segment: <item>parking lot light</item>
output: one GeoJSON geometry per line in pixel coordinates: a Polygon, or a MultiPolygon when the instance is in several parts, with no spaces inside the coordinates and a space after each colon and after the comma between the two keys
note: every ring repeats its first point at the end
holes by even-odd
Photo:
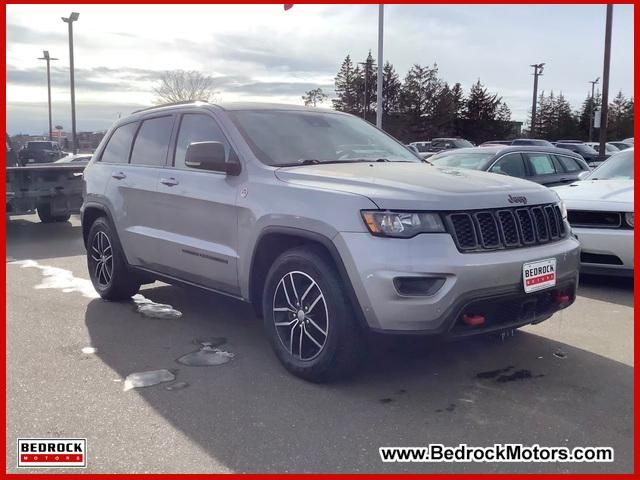
{"type": "Polygon", "coordinates": [[[71,103],[72,136],[73,150],[72,148],[73,154],[77,153],[76,117],[75,106],[75,92],[74,69],[73,35],[73,22],[78,20],[79,16],[78,12],[72,12],[68,18],[62,17],[63,22],[68,23],[69,49],[70,79],[71,103]]]}

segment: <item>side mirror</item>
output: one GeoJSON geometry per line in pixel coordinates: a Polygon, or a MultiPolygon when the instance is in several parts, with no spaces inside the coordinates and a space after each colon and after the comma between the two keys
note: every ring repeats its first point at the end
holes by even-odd
{"type": "Polygon", "coordinates": [[[578,178],[579,180],[583,180],[587,178],[590,174],[592,172],[586,171],[584,171],[578,174],[578,178]]]}
{"type": "Polygon", "coordinates": [[[196,169],[223,172],[229,175],[238,175],[240,171],[240,164],[236,162],[227,162],[226,159],[225,147],[221,142],[211,141],[199,142],[191,143],[187,149],[185,159],[185,166],[196,169]]]}

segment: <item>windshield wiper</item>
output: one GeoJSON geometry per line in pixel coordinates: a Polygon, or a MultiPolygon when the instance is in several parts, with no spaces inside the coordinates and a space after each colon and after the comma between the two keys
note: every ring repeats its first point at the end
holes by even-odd
{"type": "Polygon", "coordinates": [[[370,159],[361,158],[357,159],[346,159],[342,160],[338,159],[332,160],[304,159],[297,162],[286,163],[282,164],[276,164],[272,166],[279,167],[286,167],[306,165],[331,164],[358,163],[375,163],[398,162],[404,162],[409,163],[409,161],[401,160],[397,161],[393,161],[386,158],[370,159]]]}

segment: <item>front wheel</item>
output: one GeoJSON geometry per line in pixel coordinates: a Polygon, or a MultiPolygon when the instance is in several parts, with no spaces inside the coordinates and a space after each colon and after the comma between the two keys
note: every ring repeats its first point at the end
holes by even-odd
{"type": "Polygon", "coordinates": [[[89,232],[87,243],[87,261],[90,278],[95,289],[102,298],[110,300],[125,300],[136,294],[139,290],[141,283],[137,277],[129,271],[118,238],[105,217],[99,217],[92,225],[89,232]]]}
{"type": "Polygon", "coordinates": [[[364,335],[357,322],[351,305],[344,291],[341,280],[331,260],[321,249],[313,247],[299,247],[283,253],[273,264],[266,279],[263,298],[263,310],[265,326],[276,354],[285,367],[296,376],[315,382],[325,382],[352,375],[360,365],[365,351],[364,335]]]}

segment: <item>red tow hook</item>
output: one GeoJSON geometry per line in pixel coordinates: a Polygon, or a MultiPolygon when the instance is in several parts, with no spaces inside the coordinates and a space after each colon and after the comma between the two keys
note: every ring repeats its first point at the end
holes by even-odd
{"type": "Polygon", "coordinates": [[[553,298],[553,302],[557,305],[561,307],[565,306],[569,303],[570,299],[569,295],[566,294],[562,292],[559,291],[554,293],[553,298]]]}
{"type": "Polygon", "coordinates": [[[463,322],[468,325],[472,326],[476,326],[481,325],[485,322],[485,317],[481,315],[471,315],[463,314],[463,322]]]}

